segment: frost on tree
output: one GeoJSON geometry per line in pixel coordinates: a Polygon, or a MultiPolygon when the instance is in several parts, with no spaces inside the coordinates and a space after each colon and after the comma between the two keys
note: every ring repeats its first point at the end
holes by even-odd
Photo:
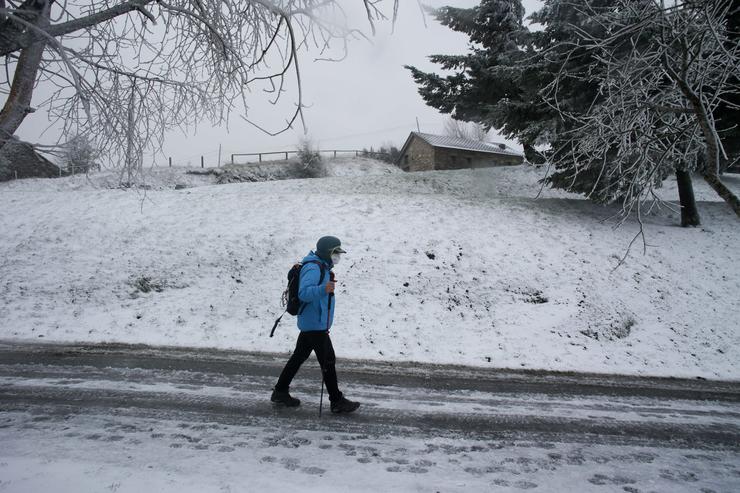
{"type": "MultiPolygon", "coordinates": [[[[48,112],[53,124],[61,129],[60,135],[82,135],[91,139],[91,144],[114,165],[120,165],[129,180],[140,166],[144,150],[158,150],[166,131],[175,127],[188,129],[205,119],[214,124],[227,123],[232,112],[257,125],[248,112],[250,98],[267,96],[276,105],[289,84],[295,93],[282,128],[264,130],[275,134],[302,120],[303,109],[298,54],[311,47],[323,53],[336,44],[345,49],[348,38],[363,35],[360,31],[349,28],[340,2],[308,0],[136,0],[99,2],[91,0],[0,0],[0,54],[6,61],[5,80],[0,80],[0,90],[7,99],[0,113],[0,149],[16,133],[26,116],[37,107],[48,112]],[[42,86],[43,99],[32,102],[33,93],[42,86]]],[[[369,23],[385,18],[376,1],[356,0],[365,9],[369,23]]]]}
{"type": "Polygon", "coordinates": [[[579,175],[590,176],[589,180],[573,187],[604,202],[621,201],[625,217],[632,212],[641,213],[641,207],[668,175],[677,175],[682,206],[682,225],[699,225],[699,218],[693,198],[690,172],[698,172],[740,217],[740,201],[720,180],[720,173],[735,158],[724,145],[737,139],[736,128],[726,120],[740,109],[736,103],[739,92],[740,56],[736,34],[727,29],[733,2],[701,1],[670,3],[619,1],[609,8],[590,8],[587,2],[579,9],[594,25],[605,26],[596,32],[575,28],[573,39],[558,44],[566,57],[587,61],[576,68],[563,69],[542,92],[547,102],[564,120],[565,128],[551,158],[557,171],[548,180],[561,186],[579,182],[579,175]],[[567,106],[568,94],[561,94],[559,87],[567,79],[581,80],[597,89],[586,111],[572,111],[567,106]]]}
{"type": "Polygon", "coordinates": [[[693,198],[690,172],[698,172],[740,216],[737,197],[721,183],[720,172],[740,157],[739,103],[737,19],[740,15],[738,0],[670,2],[612,0],[548,1],[528,19],[538,24],[537,30],[526,25],[520,0],[485,0],[471,9],[444,7],[434,13],[441,23],[470,37],[472,49],[465,55],[435,55],[429,58],[446,73],[426,73],[414,67],[408,67],[426,103],[460,120],[477,122],[521,143],[529,161],[549,160],[552,172],[546,181],[552,186],[580,193],[599,203],[621,202],[623,215],[640,214],[645,203],[665,178],[675,174],[679,182],[682,222],[687,225],[700,222],[693,198]]]}

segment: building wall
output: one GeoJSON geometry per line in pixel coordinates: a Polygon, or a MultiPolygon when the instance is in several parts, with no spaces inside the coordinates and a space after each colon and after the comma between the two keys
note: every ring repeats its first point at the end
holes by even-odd
{"type": "Polygon", "coordinates": [[[466,150],[434,147],[414,134],[400,159],[399,166],[405,171],[447,170],[477,168],[512,165],[517,165],[523,162],[523,156],[486,153],[466,150]]]}
{"type": "Polygon", "coordinates": [[[434,165],[435,149],[430,145],[418,137],[414,136],[408,146],[404,154],[401,158],[400,167],[406,171],[421,171],[434,169],[434,165]]]}
{"type": "Polygon", "coordinates": [[[521,164],[523,160],[522,156],[506,155],[501,155],[456,149],[442,148],[435,148],[434,152],[435,164],[434,169],[444,170],[489,167],[521,164]]]}

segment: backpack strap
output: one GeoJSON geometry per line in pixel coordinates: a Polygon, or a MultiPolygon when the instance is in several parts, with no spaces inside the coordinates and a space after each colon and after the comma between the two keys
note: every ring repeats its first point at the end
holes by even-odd
{"type": "MultiPolygon", "coordinates": [[[[320,269],[320,277],[319,281],[316,285],[321,285],[325,276],[325,267],[323,263],[323,262],[312,260],[314,261],[310,261],[303,264],[304,266],[309,263],[313,263],[318,265],[320,269]]],[[[306,304],[307,303],[302,303],[298,313],[300,315],[305,308],[306,304]]]]}
{"type": "Polygon", "coordinates": [[[324,265],[323,262],[314,261],[315,263],[319,265],[320,271],[320,277],[319,281],[317,285],[318,285],[322,284],[325,274],[325,272],[326,270],[324,265]]]}
{"type": "Polygon", "coordinates": [[[320,278],[318,283],[316,284],[319,285],[322,283],[325,276],[325,267],[323,263],[323,262],[322,262],[314,260],[307,262],[302,265],[305,265],[309,263],[317,264],[319,266],[320,270],[320,278]]]}

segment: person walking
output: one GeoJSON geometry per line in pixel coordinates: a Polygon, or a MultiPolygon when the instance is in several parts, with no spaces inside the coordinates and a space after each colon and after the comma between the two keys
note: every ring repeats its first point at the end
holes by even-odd
{"type": "Polygon", "coordinates": [[[281,373],[271,395],[271,401],[289,407],[300,406],[300,400],[291,396],[289,392],[290,385],[301,366],[314,351],[322,370],[324,382],[329,395],[331,412],[336,413],[349,413],[355,411],[361,404],[346,399],[338,387],[335,365],[335,354],[329,334],[333,321],[336,302],[334,297],[335,285],[333,267],[339,263],[342,255],[346,253],[339,239],[333,236],[324,236],[318,240],[315,251],[311,251],[303,260],[299,278],[298,292],[301,305],[297,319],[297,326],[300,331],[294,351],[281,373]]]}

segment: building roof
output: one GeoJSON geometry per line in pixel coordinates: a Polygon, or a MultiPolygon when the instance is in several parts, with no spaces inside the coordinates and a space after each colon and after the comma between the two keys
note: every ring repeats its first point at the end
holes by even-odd
{"type": "Polygon", "coordinates": [[[523,154],[502,143],[488,142],[483,142],[475,140],[415,132],[411,132],[411,136],[415,135],[434,147],[438,147],[458,149],[478,152],[519,156],[523,154]]]}

